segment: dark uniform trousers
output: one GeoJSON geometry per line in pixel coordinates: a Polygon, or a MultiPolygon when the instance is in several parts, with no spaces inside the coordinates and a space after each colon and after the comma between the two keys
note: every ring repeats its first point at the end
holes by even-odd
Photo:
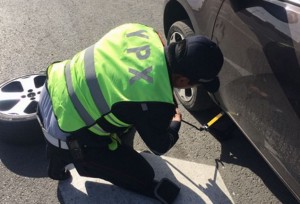
{"type": "Polygon", "coordinates": [[[108,148],[108,144],[112,141],[109,137],[96,135],[87,130],[83,130],[68,137],[67,143],[69,150],[62,149],[51,144],[47,140],[47,156],[49,160],[48,173],[50,178],[58,180],[62,180],[69,177],[69,172],[65,170],[65,166],[70,163],[73,163],[80,176],[100,178],[108,181],[120,187],[154,198],[154,189],[158,182],[154,181],[154,173],[153,169],[147,161],[129,145],[124,144],[120,144],[118,148],[113,151],[108,148]]]}
{"type": "MultiPolygon", "coordinates": [[[[146,161],[144,157],[137,152],[132,147],[135,130],[131,129],[128,133],[119,136],[122,142],[116,150],[110,150],[108,146],[111,142],[111,138],[107,136],[99,136],[86,129],[81,130],[71,134],[67,139],[67,143],[68,149],[64,149],[59,146],[56,146],[50,143],[46,137],[47,158],[49,162],[48,167],[48,176],[53,179],[58,180],[64,180],[70,177],[70,172],[64,168],[69,164],[73,163],[79,175],[87,177],[100,178],[108,181],[115,185],[149,197],[157,199],[163,203],[172,203],[181,189],[168,179],[164,178],[159,182],[154,180],[155,173],[150,164],[146,161]]],[[[38,110],[37,115],[42,127],[43,127],[43,122],[38,110]]],[[[57,144],[60,144],[60,140],[57,144]]]]}

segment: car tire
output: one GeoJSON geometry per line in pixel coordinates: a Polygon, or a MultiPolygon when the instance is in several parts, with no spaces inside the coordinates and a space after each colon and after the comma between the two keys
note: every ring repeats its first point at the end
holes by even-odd
{"type": "Polygon", "coordinates": [[[40,126],[36,117],[37,107],[38,102],[41,91],[47,77],[43,74],[34,74],[32,75],[27,75],[12,79],[0,84],[0,140],[7,143],[20,144],[37,144],[43,142],[43,134],[41,130],[40,126]]]}
{"type": "MultiPolygon", "coordinates": [[[[199,86],[197,87],[186,89],[174,89],[174,94],[175,92],[176,97],[185,108],[190,111],[203,111],[214,107],[215,105],[208,93],[204,88],[203,86],[199,86]]],[[[178,21],[172,24],[168,32],[167,39],[167,43],[170,44],[170,43],[179,41],[187,37],[195,35],[190,22],[189,20],[184,20],[182,21],[178,21]]]]}

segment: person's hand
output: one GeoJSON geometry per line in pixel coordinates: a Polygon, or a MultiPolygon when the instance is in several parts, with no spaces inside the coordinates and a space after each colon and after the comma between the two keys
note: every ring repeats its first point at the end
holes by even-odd
{"type": "Polygon", "coordinates": [[[176,112],[172,120],[175,121],[181,122],[182,118],[182,114],[180,113],[179,108],[176,108],[176,112]]]}

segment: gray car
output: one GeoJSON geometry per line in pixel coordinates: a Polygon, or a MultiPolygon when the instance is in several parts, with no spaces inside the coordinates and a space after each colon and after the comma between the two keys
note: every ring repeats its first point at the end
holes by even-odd
{"type": "Polygon", "coordinates": [[[176,90],[175,94],[185,108],[191,111],[208,109],[217,104],[237,125],[270,166],[300,202],[300,72],[300,0],[166,0],[164,10],[164,25],[165,33],[168,43],[180,40],[188,36],[196,34],[207,36],[219,45],[224,55],[224,65],[219,75],[220,81],[220,88],[216,94],[208,94],[202,87],[176,90]]]}

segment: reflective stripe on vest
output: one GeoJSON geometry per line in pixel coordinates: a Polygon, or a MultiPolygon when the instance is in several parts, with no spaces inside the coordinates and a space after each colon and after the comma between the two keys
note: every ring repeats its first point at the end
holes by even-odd
{"type": "Polygon", "coordinates": [[[109,136],[111,133],[105,131],[97,124],[93,125],[92,127],[88,128],[89,130],[98,135],[104,135],[109,136]]]}
{"type": "MultiPolygon", "coordinates": [[[[107,103],[98,84],[97,77],[95,72],[94,61],[94,45],[93,45],[86,49],[84,56],[84,61],[85,67],[90,67],[85,69],[85,74],[86,80],[90,90],[91,94],[100,113],[104,115],[105,119],[113,125],[119,127],[129,127],[129,125],[117,119],[112,113],[105,115],[110,112],[109,107],[107,103]]],[[[102,135],[109,135],[109,133],[105,131],[97,124],[93,125],[95,121],[89,114],[83,105],[79,100],[74,90],[72,83],[72,79],[70,71],[70,63],[66,63],[65,72],[66,81],[68,89],[68,93],[74,106],[78,112],[80,116],[87,126],[94,125],[88,129],[95,133],[102,135]]]]}
{"type": "Polygon", "coordinates": [[[89,69],[85,68],[85,74],[86,80],[88,84],[91,94],[96,105],[100,113],[103,115],[108,114],[106,113],[110,112],[110,109],[107,103],[99,86],[95,70],[94,55],[94,45],[86,49],[84,57],[84,61],[85,67],[90,67],[88,68],[89,69]]]}
{"type": "MultiPolygon", "coordinates": [[[[84,63],[85,67],[89,67],[90,68],[85,68],[85,76],[89,89],[97,108],[102,115],[104,115],[110,112],[109,106],[108,106],[100,88],[98,84],[97,77],[95,72],[94,59],[94,45],[86,49],[84,56],[84,63]]],[[[65,73],[66,81],[68,89],[68,93],[71,99],[74,106],[78,112],[83,121],[85,122],[86,126],[90,126],[94,124],[95,120],[90,116],[88,112],[85,108],[81,103],[75,93],[72,83],[72,78],[70,70],[70,63],[68,63],[65,68],[65,73]]]]}
{"type": "Polygon", "coordinates": [[[72,83],[72,79],[70,71],[70,63],[67,63],[66,67],[65,68],[65,73],[67,88],[69,96],[74,106],[81,118],[85,123],[86,126],[90,126],[95,122],[93,119],[86,110],[79,100],[74,90],[72,83]]]}

